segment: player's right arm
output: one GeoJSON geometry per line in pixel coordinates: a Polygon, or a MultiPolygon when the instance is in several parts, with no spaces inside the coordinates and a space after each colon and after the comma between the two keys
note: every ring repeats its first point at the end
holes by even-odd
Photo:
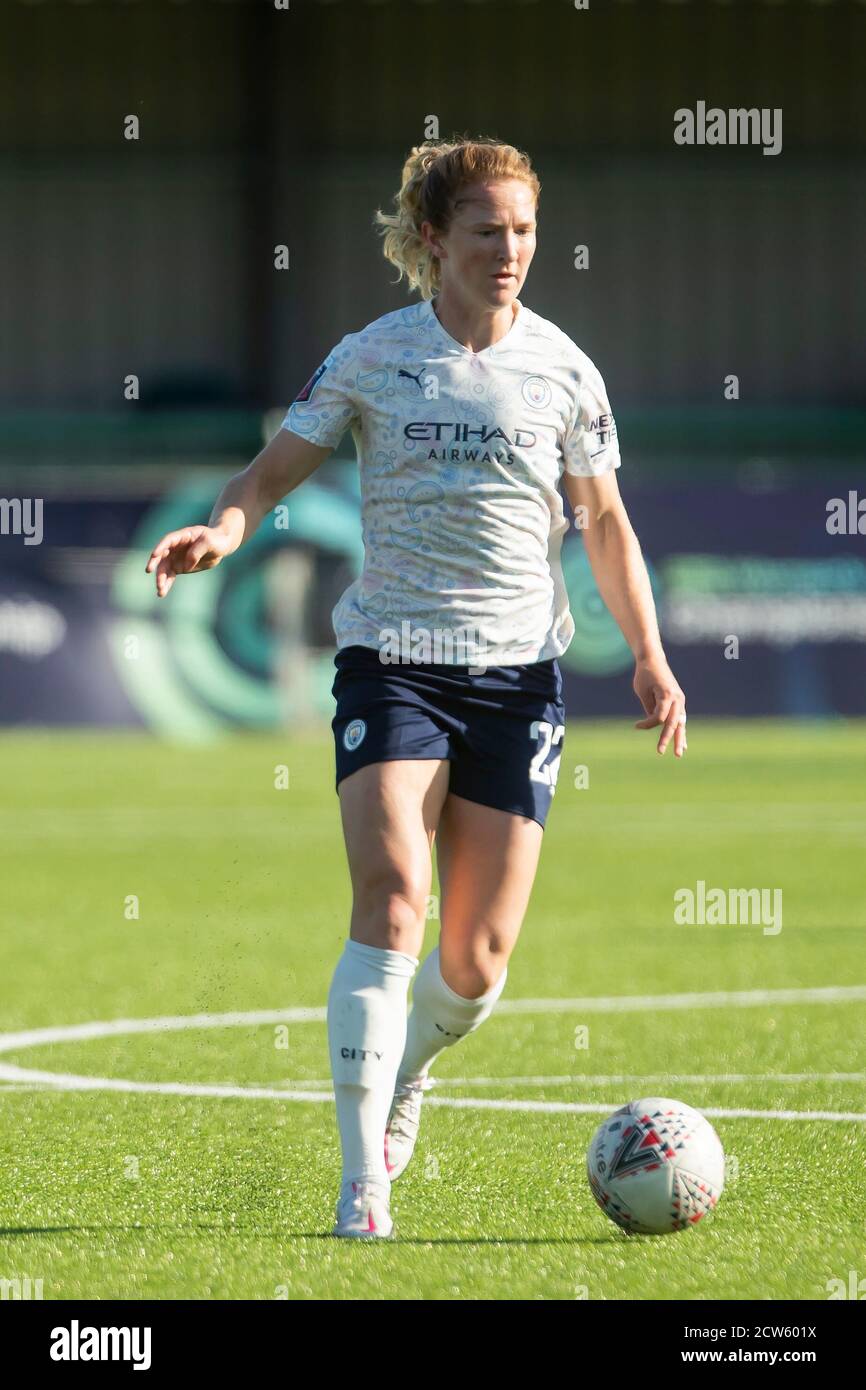
{"type": "Polygon", "coordinates": [[[155,572],[157,596],[165,597],[177,576],[213,568],[254,534],[262,520],[275,505],[315,471],[333,449],[314,444],[288,429],[282,428],[244,470],[230,479],[217,499],[207,525],[195,525],[167,533],[155,546],[146,565],[146,573],[155,572]]]}

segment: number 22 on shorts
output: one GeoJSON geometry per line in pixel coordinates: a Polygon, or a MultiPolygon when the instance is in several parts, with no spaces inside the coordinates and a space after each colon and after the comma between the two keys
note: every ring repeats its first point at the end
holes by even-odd
{"type": "Polygon", "coordinates": [[[531,740],[541,739],[540,748],[533,757],[530,766],[530,779],[548,785],[553,789],[556,785],[561,757],[561,749],[548,765],[544,763],[552,746],[561,745],[565,729],[564,725],[553,726],[546,720],[534,720],[530,727],[529,733],[531,740]]]}

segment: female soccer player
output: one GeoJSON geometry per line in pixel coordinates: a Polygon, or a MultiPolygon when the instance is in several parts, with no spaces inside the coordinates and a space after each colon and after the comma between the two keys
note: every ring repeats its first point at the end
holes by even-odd
{"type": "Polygon", "coordinates": [[[636,728],[661,728],[657,751],[685,751],[685,701],[662,649],[647,572],[614,478],[621,459],[603,377],[568,336],[518,300],[535,252],[539,182],[526,155],[506,143],[462,140],[416,146],[405,163],[394,215],[376,214],[385,254],[421,299],[344,336],[300,392],[273,441],[220,493],[209,522],[164,535],[146,563],[164,597],[177,576],[212,568],[250,537],[268,512],[315,470],[351,426],[360,470],[365,565],[334,608],[336,780],[353,894],[350,932],[329,988],[327,1019],[343,1165],[334,1235],[377,1238],[391,1235],[390,1188],[412,1157],[431,1062],[487,1020],[500,996],[532,887],[562,749],[565,720],[558,661],[574,634],[559,557],[566,527],[559,479],[578,517],[598,588],[635,654],[634,689],[646,712],[636,728]],[[422,945],[435,839],[441,892],[439,942],[417,974],[408,1021],[407,996],[422,945]]]}

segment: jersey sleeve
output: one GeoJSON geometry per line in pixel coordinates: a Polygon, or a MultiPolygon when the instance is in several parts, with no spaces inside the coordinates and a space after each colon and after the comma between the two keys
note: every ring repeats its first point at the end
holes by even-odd
{"type": "Polygon", "coordinates": [[[581,376],[574,416],[563,440],[564,469],[567,473],[579,476],[596,476],[618,468],[621,464],[616,426],[602,376],[591,363],[581,376]]]}
{"type": "Polygon", "coordinates": [[[360,417],[356,380],[357,374],[355,334],[347,334],[332,350],[303,387],[291,404],[281,426],[322,447],[333,448],[339,443],[348,427],[360,417]]]}

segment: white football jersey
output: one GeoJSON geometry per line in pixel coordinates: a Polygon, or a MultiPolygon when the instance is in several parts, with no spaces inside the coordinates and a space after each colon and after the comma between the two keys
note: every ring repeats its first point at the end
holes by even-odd
{"type": "Polygon", "coordinates": [[[352,430],[359,465],[365,559],[362,573],[341,596],[332,614],[338,649],[353,644],[392,650],[396,633],[403,658],[478,666],[532,663],[562,655],[575,633],[559,557],[567,524],[557,484],[562,474],[598,475],[620,466],[616,428],[602,377],[588,357],[556,326],[519,303],[510,332],[493,345],[475,353],[449,336],[426,299],[385,315],[340,340],[289,408],[282,426],[323,447],[336,447],[348,427],[352,430]]]}

